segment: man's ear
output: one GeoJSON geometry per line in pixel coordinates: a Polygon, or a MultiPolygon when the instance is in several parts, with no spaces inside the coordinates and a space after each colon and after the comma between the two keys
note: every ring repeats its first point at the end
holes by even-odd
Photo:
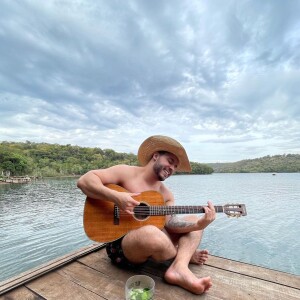
{"type": "Polygon", "coordinates": [[[155,162],[159,157],[160,156],[158,152],[154,152],[152,157],[155,162]]]}

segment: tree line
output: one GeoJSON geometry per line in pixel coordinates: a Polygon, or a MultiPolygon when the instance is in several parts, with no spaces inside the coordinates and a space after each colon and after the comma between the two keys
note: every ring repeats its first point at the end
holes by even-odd
{"type": "MultiPolygon", "coordinates": [[[[28,141],[24,142],[7,142],[5,141],[0,143],[0,177],[11,176],[24,176],[26,175],[34,177],[50,177],[76,175],[81,175],[92,169],[100,169],[109,167],[118,164],[124,164],[136,166],[138,165],[137,155],[130,153],[120,153],[110,149],[93,148],[68,145],[64,145],[43,143],[36,143],[28,141]]],[[[211,174],[213,171],[212,167],[195,162],[191,162],[192,174],[211,174]]]]}
{"type": "Polygon", "coordinates": [[[300,154],[285,154],[283,155],[266,156],[259,158],[254,159],[242,160],[237,162],[229,163],[217,163],[209,164],[214,170],[214,172],[219,173],[269,173],[267,172],[274,173],[281,173],[300,172],[300,154]]]}

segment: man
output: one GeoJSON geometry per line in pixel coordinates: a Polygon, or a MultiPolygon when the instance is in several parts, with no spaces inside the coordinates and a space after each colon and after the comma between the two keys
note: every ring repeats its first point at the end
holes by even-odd
{"type": "MultiPolygon", "coordinates": [[[[198,250],[203,231],[215,218],[215,209],[211,202],[208,202],[208,206],[204,208],[206,213],[200,217],[192,215],[179,219],[174,215],[166,216],[166,222],[163,230],[151,225],[146,225],[129,232],[123,237],[107,245],[107,252],[113,263],[125,267],[129,267],[143,263],[149,258],[158,261],[174,259],[164,276],[166,281],[172,284],[177,285],[196,294],[201,294],[209,289],[212,285],[210,277],[198,278],[188,268],[189,263],[203,264],[209,255],[207,250],[198,250]]],[[[162,182],[173,174],[176,170],[190,172],[191,168],[186,152],[182,145],[170,137],[157,135],[149,137],[141,145],[138,151],[138,159],[141,166],[118,165],[105,169],[90,171],[80,178],[77,185],[88,197],[105,201],[99,199],[108,199],[128,214],[133,214],[133,208],[140,204],[133,197],[144,191],[154,190],[162,194],[166,205],[174,205],[174,197],[171,192],[162,182]],[[118,184],[131,193],[120,192],[107,188],[106,184],[118,184]]]]}

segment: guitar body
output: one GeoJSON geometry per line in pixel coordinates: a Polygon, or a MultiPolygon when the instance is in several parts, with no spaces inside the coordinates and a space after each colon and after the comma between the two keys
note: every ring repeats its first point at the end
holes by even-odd
{"type": "MultiPolygon", "coordinates": [[[[119,210],[117,219],[115,215],[115,204],[112,202],[103,200],[98,200],[87,197],[85,202],[83,219],[85,234],[92,240],[99,242],[109,242],[120,238],[131,230],[139,228],[146,225],[153,225],[161,229],[165,226],[165,216],[148,216],[144,219],[139,219],[134,216],[119,210]]],[[[133,197],[136,200],[151,206],[153,205],[158,206],[164,205],[164,200],[161,194],[155,191],[146,191],[137,196],[133,197]]],[[[110,184],[106,186],[120,192],[128,192],[127,190],[117,185],[110,184]]]]}

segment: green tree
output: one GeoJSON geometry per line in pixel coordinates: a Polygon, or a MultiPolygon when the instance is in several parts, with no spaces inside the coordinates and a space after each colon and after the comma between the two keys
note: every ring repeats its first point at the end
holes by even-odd
{"type": "Polygon", "coordinates": [[[0,156],[0,169],[5,172],[9,171],[12,176],[19,175],[25,175],[30,171],[30,167],[28,161],[28,159],[24,156],[18,153],[6,151],[1,151],[0,156]]]}

